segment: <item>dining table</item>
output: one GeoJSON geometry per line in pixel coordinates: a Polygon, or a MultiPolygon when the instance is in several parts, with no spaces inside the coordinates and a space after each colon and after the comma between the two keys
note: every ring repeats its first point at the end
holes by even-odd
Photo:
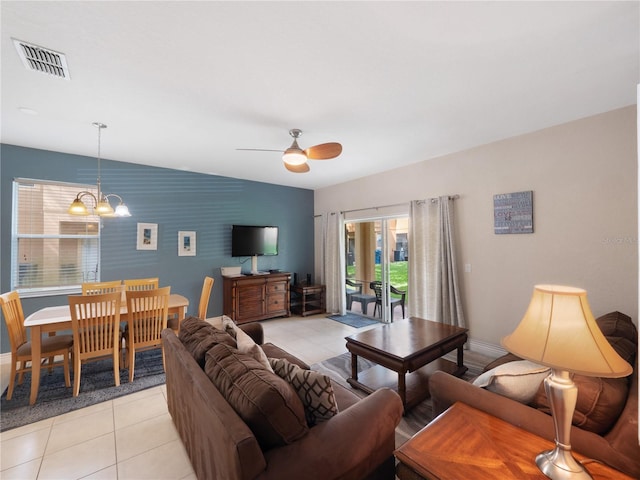
{"type": "MultiPolygon", "coordinates": [[[[41,342],[42,334],[68,330],[72,329],[71,316],[69,305],[63,305],[43,308],[33,313],[26,318],[23,325],[31,330],[31,338],[32,358],[37,359],[41,358],[41,342]]],[[[176,316],[178,321],[178,328],[182,320],[184,320],[189,301],[186,297],[178,294],[170,294],[169,300],[168,311],[169,316],[176,316]]],[[[39,361],[32,361],[31,378],[31,391],[29,405],[35,404],[38,394],[40,378],[41,365],[39,361]]],[[[122,302],[120,317],[122,322],[126,322],[127,318],[127,307],[126,302],[122,302]]]]}

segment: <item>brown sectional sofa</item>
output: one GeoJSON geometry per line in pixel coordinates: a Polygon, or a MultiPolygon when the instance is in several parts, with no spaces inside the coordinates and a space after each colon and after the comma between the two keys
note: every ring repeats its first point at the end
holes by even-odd
{"type": "MultiPolygon", "coordinates": [[[[183,343],[170,328],[162,332],[166,366],[166,383],[169,411],[188,454],[197,477],[202,480],[297,479],[393,479],[395,428],[401,419],[403,410],[399,395],[388,389],[382,389],[363,399],[333,382],[333,389],[339,413],[328,420],[311,427],[298,439],[290,439],[286,444],[269,448],[261,448],[261,442],[230,404],[183,343]]],[[[271,343],[263,344],[262,326],[256,323],[242,325],[242,330],[249,334],[270,358],[284,358],[304,368],[309,368],[305,363],[271,343]]],[[[223,345],[215,345],[206,355],[209,363],[215,355],[224,355],[234,349],[223,345]]],[[[205,369],[210,373],[214,371],[208,362],[205,369]]]]}
{"type": "MultiPolygon", "coordinates": [[[[640,448],[638,440],[638,393],[637,330],[629,317],[619,312],[613,312],[597,319],[599,326],[609,341],[622,357],[634,366],[634,373],[625,379],[594,379],[576,375],[574,380],[578,386],[578,401],[571,431],[571,441],[572,449],[588,457],[602,462],[635,478],[640,478],[640,448]],[[617,397],[616,406],[610,404],[617,397]],[[604,417],[611,414],[611,418],[604,417]]],[[[462,402],[488,413],[553,442],[555,436],[553,421],[548,410],[542,385],[531,404],[523,404],[479,387],[443,372],[436,372],[430,379],[429,386],[433,402],[434,416],[439,415],[456,402],[462,402]]],[[[519,358],[509,354],[486,366],[486,370],[519,358]]]]}

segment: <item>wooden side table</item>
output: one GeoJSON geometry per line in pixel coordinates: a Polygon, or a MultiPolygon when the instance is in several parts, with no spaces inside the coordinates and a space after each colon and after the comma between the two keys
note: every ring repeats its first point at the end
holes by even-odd
{"type": "Polygon", "coordinates": [[[296,314],[304,316],[321,313],[325,313],[326,309],[325,300],[325,295],[326,289],[325,285],[295,285],[291,287],[291,311],[296,314]]]}
{"type": "MultiPolygon", "coordinates": [[[[450,479],[454,480],[471,478],[475,480],[514,479],[548,479],[535,465],[535,457],[540,452],[554,447],[553,442],[542,438],[465,404],[457,402],[394,452],[399,461],[396,474],[400,480],[438,479],[443,480],[450,479]]],[[[631,478],[603,464],[593,461],[584,464],[595,480],[614,479],[632,480],[631,478]]],[[[573,452],[579,462],[586,457],[573,452]]]]}

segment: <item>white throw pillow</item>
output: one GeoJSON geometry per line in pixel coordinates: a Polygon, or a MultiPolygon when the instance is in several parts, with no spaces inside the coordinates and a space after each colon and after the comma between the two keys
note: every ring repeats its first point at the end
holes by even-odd
{"type": "Polygon", "coordinates": [[[212,317],[205,319],[206,322],[210,324],[216,328],[220,330],[224,330],[223,323],[223,319],[229,317],[223,316],[220,316],[216,317],[212,317]]]}
{"type": "Polygon", "coordinates": [[[229,333],[236,338],[237,348],[241,353],[245,353],[250,355],[258,361],[268,370],[274,372],[266,355],[261,347],[255,343],[253,339],[246,333],[242,329],[238,328],[234,321],[229,317],[224,315],[221,317],[216,317],[206,320],[207,322],[212,324],[213,326],[229,333]],[[217,325],[219,322],[220,326],[217,325]]]}
{"type": "Polygon", "coordinates": [[[474,380],[473,384],[525,404],[530,403],[535,396],[541,383],[549,374],[551,368],[526,360],[505,363],[484,373],[474,380]]]}

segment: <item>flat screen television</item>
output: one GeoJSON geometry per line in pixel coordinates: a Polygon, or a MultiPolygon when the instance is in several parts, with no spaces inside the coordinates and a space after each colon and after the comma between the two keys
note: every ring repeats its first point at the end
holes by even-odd
{"type": "Polygon", "coordinates": [[[233,225],[232,230],[232,257],[238,257],[253,256],[278,255],[278,227],[272,226],[261,226],[233,225]]]}

